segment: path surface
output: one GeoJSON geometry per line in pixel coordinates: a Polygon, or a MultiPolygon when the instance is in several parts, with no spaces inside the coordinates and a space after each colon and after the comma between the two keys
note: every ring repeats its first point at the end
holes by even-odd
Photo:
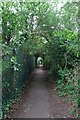
{"type": "Polygon", "coordinates": [[[51,89],[51,85],[48,83],[50,85],[45,84],[47,83],[46,80],[50,79],[49,78],[49,77],[46,71],[41,68],[36,68],[33,72],[31,76],[32,76],[31,78],[31,82],[29,86],[30,87],[25,89],[21,99],[17,104],[15,104],[13,109],[11,113],[10,111],[9,117],[12,118],[53,118],[51,117],[56,118],[62,118],[66,116],[68,116],[69,110],[69,106],[68,106],[69,104],[61,98],[60,99],[56,92],[53,88],[51,89]],[[53,92],[52,90],[53,89],[53,92]]]}

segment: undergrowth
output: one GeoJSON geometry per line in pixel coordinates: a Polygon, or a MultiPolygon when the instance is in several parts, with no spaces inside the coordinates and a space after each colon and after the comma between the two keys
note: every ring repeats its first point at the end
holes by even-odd
{"type": "Polygon", "coordinates": [[[73,68],[75,69],[66,69],[62,70],[62,69],[59,70],[59,74],[60,76],[58,81],[57,82],[57,88],[59,92],[59,95],[63,97],[64,96],[68,96],[66,97],[70,98],[70,100],[72,104],[72,111],[71,109],[70,114],[76,116],[74,117],[78,117],[78,107],[80,96],[79,98],[78,87],[78,76],[77,71],[78,73],[77,68],[73,68]]]}

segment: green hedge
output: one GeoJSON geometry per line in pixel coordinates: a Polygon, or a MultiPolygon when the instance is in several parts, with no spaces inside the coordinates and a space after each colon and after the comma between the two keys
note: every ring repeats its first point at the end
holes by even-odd
{"type": "Polygon", "coordinates": [[[6,56],[6,59],[3,60],[3,68],[4,66],[5,65],[5,69],[3,69],[2,76],[2,104],[3,116],[9,111],[9,107],[12,103],[17,97],[21,92],[23,88],[24,87],[25,87],[28,82],[28,79],[30,75],[34,68],[34,57],[30,55],[27,55],[26,51],[25,53],[24,50],[20,49],[19,49],[15,55],[17,61],[16,65],[18,69],[14,70],[11,61],[10,61],[12,56],[10,55],[6,56]],[[7,64],[8,66],[7,68],[6,66],[7,64]]]}

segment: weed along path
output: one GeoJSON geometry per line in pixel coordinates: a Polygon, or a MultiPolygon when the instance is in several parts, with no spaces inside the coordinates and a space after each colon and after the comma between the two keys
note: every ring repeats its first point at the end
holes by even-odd
{"type": "Polygon", "coordinates": [[[64,100],[58,96],[58,95],[55,90],[55,86],[51,86],[52,84],[47,82],[47,81],[49,78],[48,72],[44,70],[42,69],[44,68],[36,68],[33,72],[31,76],[31,81],[29,87],[25,89],[22,95],[20,100],[16,103],[13,105],[12,109],[9,114],[8,117],[13,118],[59,118],[68,117],[69,111],[69,103],[64,100]]]}

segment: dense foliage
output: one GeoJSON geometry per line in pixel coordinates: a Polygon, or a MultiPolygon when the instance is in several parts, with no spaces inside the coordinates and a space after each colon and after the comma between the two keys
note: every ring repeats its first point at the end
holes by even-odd
{"type": "Polygon", "coordinates": [[[26,78],[27,80],[27,77],[34,67],[34,62],[35,62],[34,58],[37,54],[41,56],[43,58],[44,62],[44,67],[50,69],[53,75],[54,76],[58,76],[57,81],[57,88],[60,92],[60,96],[66,95],[70,97],[73,102],[76,117],[78,116],[77,114],[77,110],[80,105],[80,103],[79,92],[80,92],[78,83],[80,80],[78,75],[79,71],[79,67],[80,53],[79,49],[80,37],[80,33],[79,29],[80,25],[79,20],[80,20],[80,16],[79,12],[80,10],[79,6],[80,2],[67,2],[63,3],[61,8],[58,6],[62,3],[55,3],[57,2],[50,3],[46,2],[48,3],[42,2],[44,3],[36,2],[8,2],[4,3],[3,1],[2,6],[2,32],[3,54],[2,56],[3,62],[3,110],[9,108],[10,102],[17,96],[15,95],[14,98],[12,94],[16,94],[20,91],[25,84],[25,76],[26,78]],[[25,71],[29,71],[26,77],[25,71]],[[23,86],[19,86],[22,84],[23,82],[23,86]],[[7,94],[5,94],[5,91],[7,91],[7,94]]]}

